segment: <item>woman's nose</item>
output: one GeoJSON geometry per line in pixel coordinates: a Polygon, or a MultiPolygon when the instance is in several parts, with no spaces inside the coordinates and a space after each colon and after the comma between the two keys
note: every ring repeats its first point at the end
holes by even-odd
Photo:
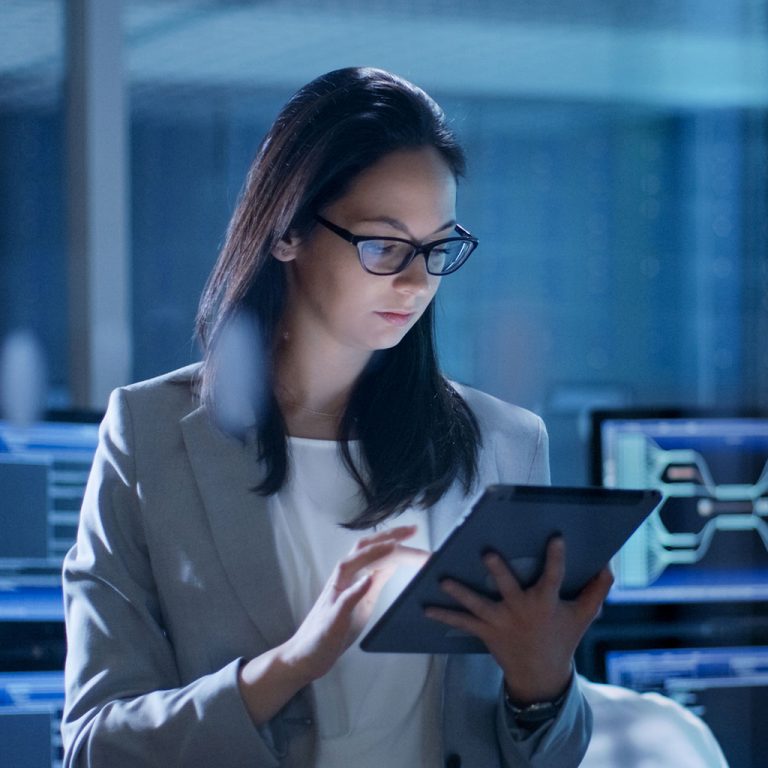
{"type": "Polygon", "coordinates": [[[426,261],[420,253],[411,262],[402,272],[398,273],[394,276],[394,284],[397,289],[402,292],[418,294],[429,293],[439,282],[440,278],[429,274],[426,268],[426,261]]]}

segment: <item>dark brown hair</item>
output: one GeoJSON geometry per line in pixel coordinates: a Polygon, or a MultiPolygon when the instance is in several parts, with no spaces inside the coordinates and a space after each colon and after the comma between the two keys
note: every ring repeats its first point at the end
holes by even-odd
{"type": "MultiPolygon", "coordinates": [[[[201,384],[202,401],[214,410],[213,393],[217,371],[214,352],[220,332],[233,317],[246,313],[253,319],[261,338],[268,379],[272,374],[271,360],[286,294],[284,265],[270,255],[277,242],[289,233],[303,238],[314,225],[314,214],[342,196],[355,177],[392,151],[430,146],[437,150],[457,178],[464,173],[464,155],[439,106],[422,89],[386,71],[369,68],[347,68],[325,74],[300,89],[283,108],[261,145],[247,175],[244,189],[227,231],[225,242],[202,296],[197,319],[197,331],[205,352],[201,384]]],[[[367,508],[348,526],[355,528],[369,527],[414,504],[432,505],[458,477],[468,492],[475,478],[480,437],[475,419],[465,402],[439,372],[434,343],[434,312],[432,303],[396,348],[376,352],[354,386],[338,435],[344,460],[363,490],[367,508]],[[355,466],[347,443],[352,433],[360,440],[364,467],[355,466]]],[[[274,493],[284,484],[288,469],[285,424],[268,380],[256,420],[259,448],[266,472],[256,490],[264,494],[274,493]]]]}

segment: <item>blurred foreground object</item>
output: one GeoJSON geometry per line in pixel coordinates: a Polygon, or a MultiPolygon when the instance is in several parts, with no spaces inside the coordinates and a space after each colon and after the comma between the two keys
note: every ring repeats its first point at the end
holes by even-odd
{"type": "Polygon", "coordinates": [[[262,339],[257,322],[246,313],[241,312],[230,319],[222,328],[215,342],[212,361],[216,370],[213,389],[214,416],[220,428],[230,434],[241,436],[258,421],[264,401],[266,376],[262,348],[262,339]]]}
{"type": "Polygon", "coordinates": [[[653,693],[641,694],[622,687],[594,683],[582,678],[581,683],[584,694],[592,709],[594,722],[592,738],[581,768],[645,768],[667,766],[677,768],[728,768],[728,764],[713,734],[705,723],[672,699],[653,693]]]}
{"type": "Polygon", "coordinates": [[[7,336],[0,347],[0,418],[19,424],[28,424],[38,419],[42,414],[45,404],[47,372],[45,358],[41,345],[34,334],[27,330],[17,330],[7,336]]]}

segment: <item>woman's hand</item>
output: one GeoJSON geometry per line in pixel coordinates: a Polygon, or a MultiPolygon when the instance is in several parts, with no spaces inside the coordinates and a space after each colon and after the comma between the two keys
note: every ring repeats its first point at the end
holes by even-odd
{"type": "Polygon", "coordinates": [[[317,600],[297,631],[288,641],[245,664],[240,671],[240,691],[253,720],[257,725],[268,721],[298,690],[327,673],[342,654],[358,637],[371,615],[381,590],[400,564],[408,563],[422,565],[430,555],[426,551],[401,544],[416,532],[416,526],[400,526],[360,539],[349,554],[337,564],[317,600]]]}
{"type": "Polygon", "coordinates": [[[429,555],[423,550],[404,546],[400,543],[416,533],[416,526],[402,526],[360,539],[347,557],[338,563],[313,607],[295,634],[285,645],[283,657],[290,663],[303,671],[308,683],[324,675],[341,655],[358,637],[371,615],[381,590],[401,563],[423,563],[429,555]]]}
{"type": "Polygon", "coordinates": [[[444,580],[441,585],[444,591],[458,602],[467,612],[435,607],[426,608],[427,616],[476,636],[483,641],[503,671],[508,694],[514,702],[522,705],[538,701],[555,700],[566,688],[570,682],[573,653],[587,628],[596,617],[613,582],[611,571],[607,567],[587,584],[575,600],[562,600],[559,595],[564,575],[565,547],[562,538],[554,538],[548,544],[544,572],[537,582],[524,590],[500,555],[490,553],[484,557],[484,562],[495,582],[500,595],[500,600],[490,599],[453,580],[444,580]]]}

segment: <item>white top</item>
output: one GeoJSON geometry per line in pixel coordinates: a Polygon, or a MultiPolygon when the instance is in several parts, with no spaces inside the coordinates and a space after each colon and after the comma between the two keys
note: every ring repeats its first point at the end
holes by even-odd
{"type": "MultiPolygon", "coordinates": [[[[345,652],[330,672],[314,683],[319,741],[315,768],[336,768],[353,764],[357,768],[379,768],[386,764],[406,768],[429,768],[440,765],[438,675],[432,672],[432,657],[424,655],[372,654],[362,652],[356,643],[345,652]]],[[[318,597],[335,564],[348,553],[363,533],[342,528],[339,524],[353,518],[363,506],[358,487],[344,465],[336,442],[292,437],[288,439],[290,472],[285,486],[268,500],[277,553],[288,601],[296,624],[300,624],[318,597]]],[[[430,548],[424,512],[410,510],[380,526],[379,530],[395,525],[416,524],[419,531],[406,543],[411,546],[430,548]]],[[[383,612],[413,575],[414,569],[401,566],[383,590],[369,625],[383,612]]],[[[354,441],[350,445],[354,458],[357,445],[354,441]]]]}
{"type": "Polygon", "coordinates": [[[655,766],[681,768],[729,768],[724,755],[709,727],[699,718],[672,699],[653,693],[642,694],[616,686],[593,683],[581,678],[581,688],[592,709],[594,721],[591,741],[580,768],[649,768],[655,766]]]}

